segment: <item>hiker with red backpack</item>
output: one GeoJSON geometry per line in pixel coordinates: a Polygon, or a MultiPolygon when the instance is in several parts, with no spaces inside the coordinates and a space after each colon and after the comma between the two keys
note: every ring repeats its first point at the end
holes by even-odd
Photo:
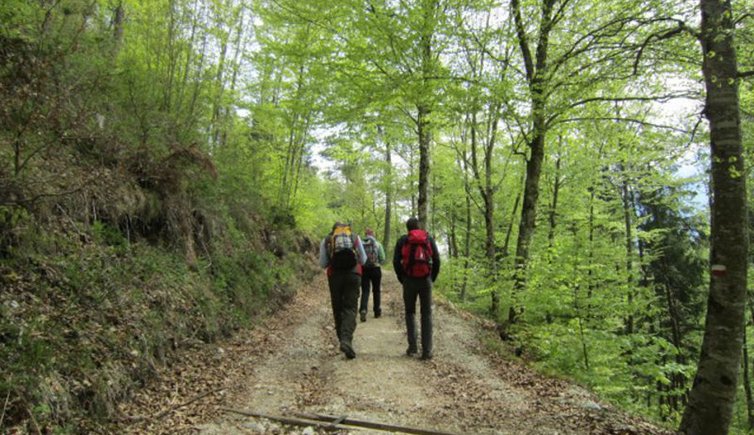
{"type": "Polygon", "coordinates": [[[416,301],[418,296],[420,302],[421,324],[421,343],[422,347],[421,360],[431,360],[433,355],[432,344],[432,286],[440,271],[440,256],[434,240],[427,232],[419,227],[419,222],[417,218],[411,216],[406,223],[408,234],[403,236],[397,241],[394,252],[393,263],[396,274],[403,287],[403,293],[408,343],[407,355],[412,356],[418,353],[415,321],[416,301]]]}
{"type": "Polygon", "coordinates": [[[373,230],[367,227],[363,241],[364,250],[367,256],[367,260],[363,268],[363,272],[361,284],[361,296],[359,313],[361,322],[365,322],[367,318],[369,296],[370,294],[370,285],[373,296],[373,310],[375,319],[381,317],[381,280],[382,274],[380,265],[385,261],[385,254],[383,246],[376,239],[373,230]]]}
{"type": "Polygon", "coordinates": [[[352,345],[353,335],[356,328],[356,315],[361,284],[362,266],[367,260],[363,245],[358,235],[352,233],[350,224],[336,222],[333,226],[331,231],[322,241],[320,245],[320,266],[326,268],[337,337],[339,342],[340,349],[348,359],[353,359],[356,355],[352,345]]]}

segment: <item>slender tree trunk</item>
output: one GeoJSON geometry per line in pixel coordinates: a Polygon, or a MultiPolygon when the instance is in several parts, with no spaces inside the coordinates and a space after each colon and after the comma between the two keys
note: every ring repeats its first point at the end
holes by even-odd
{"type": "Polygon", "coordinates": [[[450,225],[449,238],[448,243],[449,241],[448,249],[450,258],[457,259],[459,256],[459,252],[457,236],[457,225],[458,221],[455,207],[451,212],[450,225]]]}
{"type": "Polygon", "coordinates": [[[746,332],[743,333],[743,340],[742,369],[744,378],[743,383],[745,393],[747,409],[747,421],[749,430],[754,429],[754,399],[752,396],[751,382],[749,372],[749,362],[748,353],[746,332]]]}
{"type": "MultiPolygon", "coordinates": [[[[588,347],[584,330],[584,317],[581,312],[581,308],[579,302],[579,285],[576,283],[573,287],[574,305],[574,309],[577,317],[579,330],[579,337],[581,342],[583,361],[584,359],[584,366],[585,370],[589,371],[590,369],[588,347]]],[[[578,273],[578,271],[574,269],[574,273],[578,273]]]]}
{"type": "Polygon", "coordinates": [[[587,287],[588,285],[587,296],[590,305],[594,289],[593,280],[594,251],[595,217],[595,209],[596,189],[593,184],[590,188],[588,223],[588,241],[589,243],[587,256],[588,260],[587,287]]]}
{"type": "MultiPolygon", "coordinates": [[[[495,211],[495,187],[492,181],[493,162],[492,161],[494,148],[496,142],[497,126],[497,122],[500,112],[500,105],[494,102],[489,109],[489,116],[487,142],[485,146],[484,169],[484,191],[485,213],[486,235],[486,253],[489,263],[489,273],[493,282],[497,281],[498,271],[495,231],[496,224],[494,219],[495,211]]],[[[494,286],[491,293],[491,305],[490,309],[493,319],[498,319],[500,310],[500,291],[498,286],[494,286]]]]}
{"type": "MultiPolygon", "coordinates": [[[[506,234],[502,250],[502,254],[504,258],[508,257],[510,253],[510,241],[515,223],[515,218],[518,212],[518,208],[520,204],[523,191],[523,186],[521,190],[519,190],[515,200],[506,232],[506,234]]],[[[519,185],[523,185],[525,181],[525,173],[522,174],[519,185]]]]}
{"type": "Polygon", "coordinates": [[[544,155],[545,140],[547,131],[546,114],[546,74],[549,43],[549,34],[552,29],[552,17],[555,0],[544,0],[542,6],[542,16],[539,28],[539,33],[535,56],[532,55],[525,26],[522,20],[519,0],[511,0],[518,41],[525,64],[532,110],[531,139],[528,144],[529,152],[526,168],[526,178],[523,197],[522,211],[514,263],[515,274],[511,305],[509,310],[508,321],[514,324],[525,308],[519,305],[518,296],[526,288],[526,270],[530,253],[530,246],[535,227],[537,203],[539,195],[539,185],[544,155]]]}
{"type": "MultiPolygon", "coordinates": [[[[392,151],[390,142],[385,139],[385,160],[386,164],[385,173],[385,206],[384,225],[383,246],[390,247],[391,235],[391,222],[393,197],[392,184],[392,151]]],[[[384,133],[382,127],[378,125],[377,129],[380,136],[384,137],[384,133]]]]}
{"type": "MultiPolygon", "coordinates": [[[[544,154],[545,133],[544,128],[544,118],[538,120],[539,127],[535,127],[535,138],[529,145],[531,154],[526,166],[526,178],[523,196],[522,212],[518,235],[514,265],[515,274],[514,283],[514,300],[517,300],[517,295],[525,290],[526,284],[526,270],[530,253],[530,244],[534,233],[536,218],[536,209],[539,193],[539,182],[544,154]]],[[[509,313],[509,321],[512,323],[518,320],[519,315],[523,312],[523,306],[516,307],[512,303],[509,313]]]]}
{"type": "Polygon", "coordinates": [[[418,217],[421,227],[425,228],[427,224],[428,212],[428,189],[430,166],[430,143],[431,141],[428,117],[430,116],[430,109],[424,105],[418,105],[418,118],[419,154],[419,179],[417,208],[418,210],[418,217]]]}
{"type": "MultiPolygon", "coordinates": [[[[189,115],[187,119],[187,124],[190,125],[195,121],[194,116],[198,98],[202,87],[203,80],[195,80],[195,83],[193,89],[191,102],[189,106],[189,115]]],[[[199,55],[199,62],[197,67],[197,71],[203,71],[206,58],[207,49],[208,41],[208,34],[204,33],[203,35],[201,52],[200,50],[199,55]]]]}
{"type": "MultiPolygon", "coordinates": [[[[229,91],[232,96],[235,92],[237,85],[240,68],[240,57],[242,53],[245,35],[245,14],[242,7],[238,13],[237,21],[236,38],[234,45],[234,53],[231,65],[231,77],[229,87],[229,91]]],[[[237,118],[229,115],[233,107],[223,107],[223,118],[221,121],[221,132],[219,142],[221,147],[226,145],[229,132],[233,126],[233,121],[237,118]]]]}
{"type": "Polygon", "coordinates": [[[630,192],[625,169],[622,164],[620,167],[623,179],[621,185],[621,196],[623,208],[624,228],[625,232],[626,268],[626,278],[628,306],[628,314],[624,321],[624,326],[626,334],[633,334],[634,330],[634,306],[633,308],[634,297],[633,262],[634,250],[632,225],[633,227],[633,222],[631,213],[633,208],[630,199],[630,192]]]}
{"type": "MultiPolygon", "coordinates": [[[[494,192],[491,175],[492,169],[492,149],[494,145],[494,137],[490,137],[485,147],[484,158],[484,174],[480,173],[478,151],[479,140],[477,132],[478,130],[476,108],[473,107],[470,122],[471,150],[472,168],[476,186],[482,199],[485,225],[485,254],[487,266],[487,276],[492,283],[496,278],[496,260],[494,209],[494,192]]],[[[491,296],[490,314],[496,319],[500,308],[500,297],[499,290],[493,289],[491,296]]],[[[496,118],[496,110],[491,110],[491,117],[496,118]]]]}
{"type": "MultiPolygon", "coordinates": [[[[210,123],[210,127],[212,131],[212,147],[219,146],[219,142],[221,131],[221,119],[224,115],[223,98],[225,90],[225,80],[226,60],[230,43],[230,35],[233,31],[228,29],[228,34],[221,38],[220,45],[220,55],[217,66],[217,70],[215,78],[214,89],[214,96],[212,104],[212,115],[210,123]]],[[[223,22],[215,24],[221,28],[228,23],[223,22]]],[[[230,6],[226,4],[218,5],[222,9],[230,6]]],[[[225,21],[223,17],[221,21],[225,21]]]]}
{"type": "MultiPolygon", "coordinates": [[[[671,329],[672,342],[678,351],[675,357],[675,362],[680,365],[686,365],[686,359],[682,351],[683,341],[683,334],[681,328],[681,315],[678,308],[678,302],[669,282],[664,282],[666,300],[671,329]]],[[[671,410],[676,411],[678,410],[680,402],[685,402],[685,393],[675,393],[672,395],[668,395],[668,404],[671,410]]],[[[672,391],[685,391],[686,387],[685,377],[683,375],[673,374],[671,381],[672,391]]],[[[666,271],[670,266],[666,265],[666,271]]]]}
{"type": "MultiPolygon", "coordinates": [[[[297,146],[295,150],[294,162],[294,172],[292,177],[293,185],[288,207],[290,207],[292,201],[296,198],[301,177],[301,169],[304,159],[306,140],[311,127],[312,117],[312,111],[308,109],[304,116],[304,122],[302,127],[298,134],[297,142],[297,146]]],[[[367,209],[362,208],[362,212],[367,209]]]]}
{"type": "MultiPolygon", "coordinates": [[[[194,16],[191,20],[191,30],[187,46],[188,48],[184,49],[185,53],[185,60],[183,66],[181,85],[177,90],[176,105],[182,113],[184,109],[184,100],[188,90],[189,78],[193,69],[191,67],[195,50],[195,42],[198,25],[198,17],[194,16]]],[[[196,15],[200,15],[201,12],[198,4],[198,0],[195,0],[191,9],[196,15]]],[[[189,125],[190,117],[187,119],[182,119],[182,125],[189,125]]],[[[186,128],[185,130],[190,130],[186,128]]]]}
{"type": "Polygon", "coordinates": [[[710,125],[712,194],[710,259],[711,275],[705,329],[698,369],[680,427],[681,432],[688,434],[723,434],[728,432],[732,417],[741,358],[746,293],[748,246],[745,175],[740,124],[737,63],[733,39],[734,27],[730,1],[716,0],[701,0],[702,21],[700,37],[704,55],[703,70],[707,95],[705,113],[710,125]]]}
{"type": "Polygon", "coordinates": [[[423,24],[419,42],[421,50],[421,82],[422,86],[420,99],[417,105],[417,116],[419,147],[420,157],[419,161],[418,212],[418,217],[421,227],[425,228],[428,223],[429,191],[429,177],[431,168],[430,159],[432,135],[430,120],[432,109],[430,101],[433,99],[431,82],[434,69],[433,48],[434,28],[436,24],[436,16],[437,0],[426,0],[422,2],[423,14],[423,24]]]}
{"type": "Polygon", "coordinates": [[[163,87],[163,101],[160,109],[165,112],[169,113],[171,109],[173,96],[175,73],[178,61],[178,56],[176,52],[176,33],[177,21],[176,16],[177,12],[176,9],[177,7],[174,0],[168,2],[168,18],[167,47],[167,71],[165,74],[167,82],[163,87]]]}
{"type": "MultiPolygon", "coordinates": [[[[465,207],[466,217],[465,221],[464,242],[464,249],[463,253],[464,257],[463,280],[460,297],[462,301],[465,300],[467,292],[468,280],[470,264],[471,243],[472,221],[472,205],[470,196],[466,194],[465,207]]],[[[465,177],[464,181],[467,186],[468,184],[468,177],[465,171],[465,177]]]]}
{"type": "MultiPolygon", "coordinates": [[[[297,163],[298,149],[301,145],[303,133],[299,130],[305,130],[307,126],[300,127],[301,124],[305,124],[308,114],[301,114],[297,108],[292,108],[291,119],[289,127],[285,161],[285,165],[281,175],[279,199],[279,204],[287,210],[290,206],[293,195],[293,189],[295,182],[297,163]]],[[[306,67],[303,61],[299,64],[297,75],[295,101],[299,101],[303,98],[305,82],[305,73],[306,67]]]]}
{"type": "Polygon", "coordinates": [[[122,44],[123,38],[123,34],[124,30],[123,26],[125,18],[125,12],[122,1],[119,1],[114,11],[112,20],[113,30],[114,47],[113,54],[113,58],[118,53],[122,44]]]}
{"type": "Polygon", "coordinates": [[[549,216],[549,222],[548,245],[551,250],[554,246],[555,232],[556,225],[558,198],[561,185],[560,173],[561,165],[561,157],[557,156],[555,163],[555,170],[553,188],[553,194],[552,201],[550,205],[549,216]]]}
{"type": "MultiPolygon", "coordinates": [[[[747,398],[747,403],[748,423],[750,431],[754,429],[754,397],[752,397],[751,388],[751,376],[748,372],[747,366],[749,365],[748,358],[748,351],[746,339],[746,332],[745,330],[743,343],[744,355],[744,364],[745,380],[744,380],[747,398]]],[[[747,296],[747,305],[749,309],[752,322],[754,322],[754,305],[751,300],[751,297],[747,296]]],[[[754,370],[753,366],[751,370],[754,370]]]]}

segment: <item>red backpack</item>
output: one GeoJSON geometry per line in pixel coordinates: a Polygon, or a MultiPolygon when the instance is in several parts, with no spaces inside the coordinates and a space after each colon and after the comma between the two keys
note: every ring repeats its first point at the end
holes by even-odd
{"type": "Polygon", "coordinates": [[[407,241],[402,245],[401,256],[401,264],[406,275],[413,278],[424,278],[430,276],[432,269],[432,257],[433,253],[428,233],[420,228],[409,231],[407,241]]]}

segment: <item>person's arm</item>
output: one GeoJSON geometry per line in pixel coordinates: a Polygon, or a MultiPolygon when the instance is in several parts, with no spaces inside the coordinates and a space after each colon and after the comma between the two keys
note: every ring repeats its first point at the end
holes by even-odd
{"type": "Polygon", "coordinates": [[[378,261],[380,265],[384,264],[386,259],[386,254],[384,248],[381,243],[377,242],[376,241],[378,248],[378,261]]]}
{"type": "Polygon", "coordinates": [[[327,238],[324,238],[320,244],[320,248],[319,263],[322,268],[326,268],[328,266],[329,260],[329,256],[327,251],[326,242],[327,238]]]}
{"type": "Polygon", "coordinates": [[[394,270],[397,278],[402,284],[403,280],[403,269],[401,263],[401,252],[404,239],[402,236],[397,242],[394,250],[393,261],[394,270]]]}
{"type": "Polygon", "coordinates": [[[356,239],[357,251],[359,262],[359,263],[363,265],[365,264],[367,260],[367,256],[364,249],[363,244],[360,238],[357,234],[356,239]]]}
{"type": "Polygon", "coordinates": [[[435,281],[440,271],[441,261],[438,249],[434,239],[430,237],[431,246],[432,250],[432,268],[431,279],[433,283],[435,281]]]}

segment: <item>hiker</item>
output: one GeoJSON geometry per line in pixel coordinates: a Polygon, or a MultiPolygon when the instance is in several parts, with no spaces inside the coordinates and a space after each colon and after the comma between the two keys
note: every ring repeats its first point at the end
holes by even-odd
{"type": "Polygon", "coordinates": [[[380,265],[385,262],[385,254],[383,246],[376,239],[373,230],[366,228],[363,244],[367,259],[364,265],[361,286],[361,296],[359,313],[361,322],[365,322],[367,318],[368,306],[370,291],[371,286],[373,297],[373,311],[375,319],[381,317],[381,289],[380,287],[382,274],[380,265]]]}
{"type": "Polygon", "coordinates": [[[403,293],[408,343],[407,355],[412,356],[418,353],[417,345],[415,316],[417,296],[420,302],[421,322],[421,342],[422,348],[421,359],[426,360],[432,359],[432,286],[440,271],[440,256],[434,239],[424,230],[419,228],[419,222],[417,218],[411,216],[406,223],[408,234],[404,235],[397,241],[394,252],[393,263],[396,275],[403,287],[403,293]]]}
{"type": "Polygon", "coordinates": [[[320,245],[320,266],[326,268],[337,337],[339,341],[340,349],[349,360],[356,357],[352,342],[353,336],[356,326],[356,318],[362,270],[362,266],[366,261],[366,254],[359,236],[352,233],[350,225],[337,221],[333,226],[331,232],[322,241],[320,245]]]}

